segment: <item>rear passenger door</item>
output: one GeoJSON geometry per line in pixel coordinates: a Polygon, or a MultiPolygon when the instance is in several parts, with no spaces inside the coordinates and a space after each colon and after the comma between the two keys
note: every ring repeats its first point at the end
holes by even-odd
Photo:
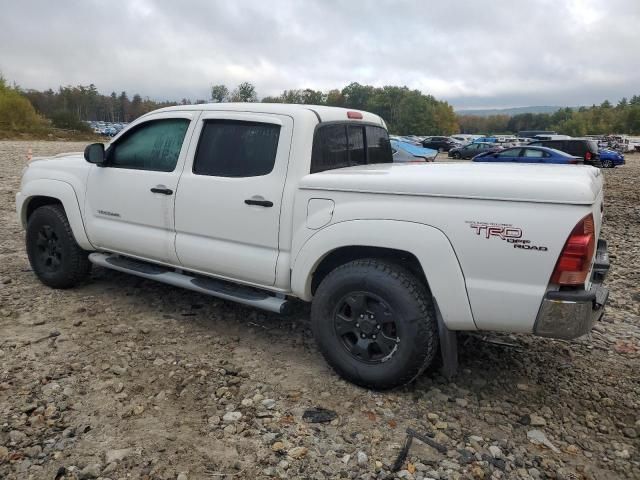
{"type": "Polygon", "coordinates": [[[180,262],[185,268],[226,278],[267,286],[274,285],[278,248],[281,202],[289,156],[293,127],[293,118],[283,115],[230,112],[204,112],[193,136],[199,140],[191,143],[185,168],[178,185],[175,209],[176,251],[180,262]]]}

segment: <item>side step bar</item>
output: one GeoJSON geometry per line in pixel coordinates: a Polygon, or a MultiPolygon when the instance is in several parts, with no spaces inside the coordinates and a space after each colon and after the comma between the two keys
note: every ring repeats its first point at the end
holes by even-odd
{"type": "Polygon", "coordinates": [[[179,273],[172,269],[146,262],[115,255],[95,252],[89,255],[89,259],[93,264],[103,267],[172,285],[223,299],[228,300],[280,314],[287,313],[290,303],[284,298],[280,298],[258,289],[208,277],[198,276],[186,273],[179,273]]]}

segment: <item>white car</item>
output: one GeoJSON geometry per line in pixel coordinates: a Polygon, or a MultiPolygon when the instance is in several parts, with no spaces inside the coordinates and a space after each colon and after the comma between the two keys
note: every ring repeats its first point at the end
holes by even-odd
{"type": "Polygon", "coordinates": [[[68,289],[86,278],[93,264],[276,312],[286,312],[290,297],[312,302],[311,322],[320,351],[340,375],[357,384],[374,388],[389,388],[409,382],[431,364],[440,345],[448,371],[455,369],[455,332],[485,330],[526,333],[568,339],[586,334],[601,316],[609,293],[601,284],[609,266],[605,242],[599,239],[603,214],[603,182],[600,170],[586,166],[486,164],[394,164],[384,121],[372,113],[321,106],[225,103],[170,107],[151,112],[133,122],[107,145],[91,144],[81,153],[33,159],[25,169],[16,201],[18,218],[26,231],[26,249],[35,274],[46,286],[68,289]]]}

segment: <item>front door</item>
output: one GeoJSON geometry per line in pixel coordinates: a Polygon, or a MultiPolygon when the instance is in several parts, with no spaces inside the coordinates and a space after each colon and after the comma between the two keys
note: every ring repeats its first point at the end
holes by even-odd
{"type": "Polygon", "coordinates": [[[179,177],[183,168],[190,136],[199,113],[189,112],[167,112],[146,117],[143,121],[129,129],[112,143],[106,152],[105,166],[92,166],[88,181],[85,207],[87,232],[92,244],[100,249],[176,265],[178,261],[175,251],[174,202],[179,177]]]}
{"type": "Polygon", "coordinates": [[[176,200],[176,251],[181,264],[186,268],[226,278],[268,286],[275,284],[275,272],[278,253],[281,204],[287,169],[294,120],[288,116],[245,112],[203,112],[194,135],[198,142],[191,145],[183,174],[179,182],[176,200]]]}

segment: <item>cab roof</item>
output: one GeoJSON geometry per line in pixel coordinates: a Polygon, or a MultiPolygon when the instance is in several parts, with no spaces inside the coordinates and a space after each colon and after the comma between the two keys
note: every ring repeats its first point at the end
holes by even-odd
{"type": "Polygon", "coordinates": [[[360,110],[316,105],[288,104],[272,103],[209,103],[207,104],[183,105],[162,108],[149,113],[177,111],[228,111],[281,114],[294,117],[302,115],[313,115],[318,118],[318,122],[350,121],[349,120],[374,123],[386,127],[384,122],[381,117],[372,113],[360,110]],[[350,118],[347,112],[355,112],[361,114],[362,118],[350,118]]]}

